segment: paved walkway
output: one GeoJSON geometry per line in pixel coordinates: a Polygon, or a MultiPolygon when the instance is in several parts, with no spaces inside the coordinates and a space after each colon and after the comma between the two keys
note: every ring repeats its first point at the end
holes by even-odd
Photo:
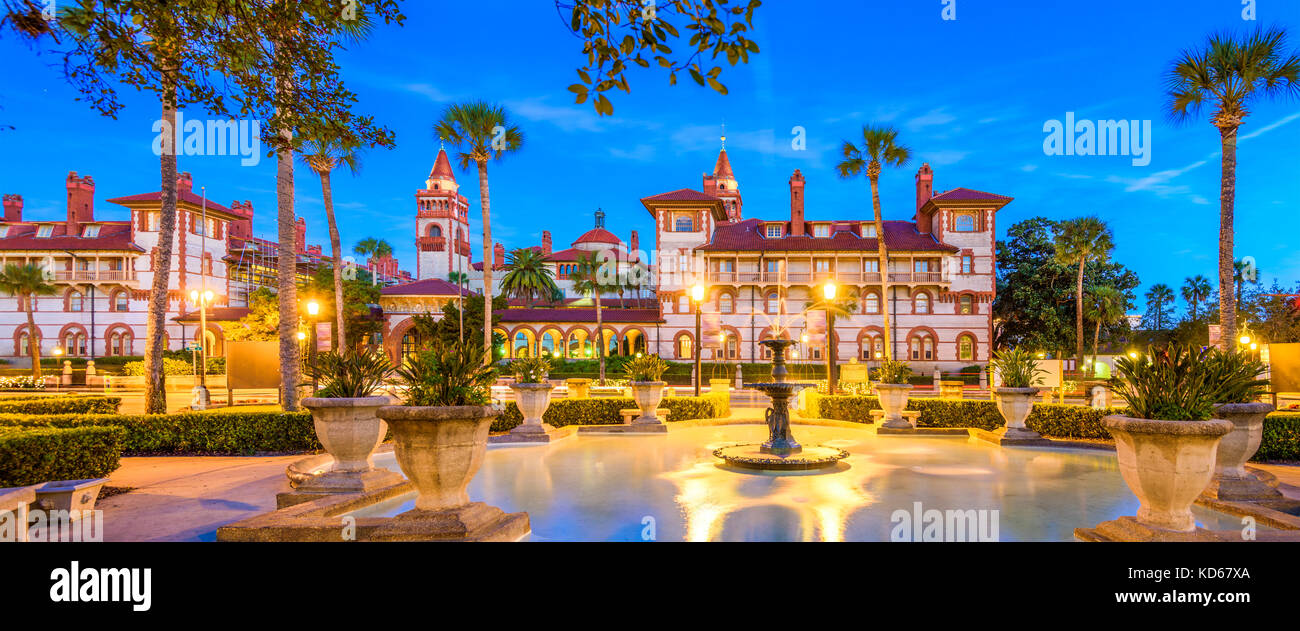
{"type": "Polygon", "coordinates": [[[284,468],[304,455],[270,457],[123,457],[121,467],[110,476],[109,486],[134,487],[133,491],[103,499],[96,504],[104,513],[105,541],[214,541],[217,527],[275,509],[275,494],[290,490],[284,468]]]}

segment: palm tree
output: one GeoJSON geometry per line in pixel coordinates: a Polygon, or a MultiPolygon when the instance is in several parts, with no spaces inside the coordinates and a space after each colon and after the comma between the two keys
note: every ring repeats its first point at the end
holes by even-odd
{"type": "Polygon", "coordinates": [[[1076,285],[1076,359],[1079,364],[1083,363],[1084,345],[1083,321],[1084,313],[1084,269],[1088,262],[1105,262],[1114,248],[1111,231],[1105,222],[1094,216],[1088,216],[1065,221],[1061,225],[1055,239],[1055,254],[1057,262],[1064,265],[1077,266],[1076,285]]]}
{"type": "Polygon", "coordinates": [[[1154,330],[1164,330],[1166,325],[1165,314],[1168,309],[1167,305],[1174,300],[1174,292],[1167,284],[1158,283],[1151,286],[1145,295],[1148,306],[1148,312],[1154,315],[1153,322],[1154,330]]]}
{"type": "Polygon", "coordinates": [[[500,160],[506,152],[515,152],[521,148],[524,138],[521,130],[509,123],[507,113],[501,106],[482,101],[448,105],[435,127],[435,134],[460,149],[458,157],[461,169],[467,169],[470,163],[476,164],[478,170],[483,230],[483,251],[484,323],[484,341],[486,361],[492,362],[492,250],[489,184],[487,165],[489,160],[500,160]]]}
{"type": "Polygon", "coordinates": [[[1198,318],[1199,304],[1208,298],[1212,290],[1209,280],[1202,275],[1198,275],[1191,277],[1187,277],[1181,291],[1182,297],[1189,303],[1191,320],[1195,322],[1198,318]]]}
{"type": "Polygon", "coordinates": [[[605,356],[607,349],[604,343],[601,294],[609,290],[609,285],[601,279],[605,276],[601,269],[602,265],[596,251],[577,254],[575,268],[569,274],[569,278],[576,293],[594,297],[596,321],[596,343],[599,371],[599,381],[602,386],[605,382],[605,356]]]}
{"type": "Polygon", "coordinates": [[[903,167],[910,158],[910,149],[897,143],[898,130],[890,126],[864,126],[862,130],[862,143],[860,147],[846,140],[841,147],[843,159],[836,167],[839,176],[846,179],[864,173],[869,180],[875,221],[883,302],[887,307],[882,309],[886,359],[892,359],[892,337],[890,333],[891,321],[888,305],[889,286],[888,281],[888,257],[879,192],[879,176],[883,165],[903,167]]]}
{"type": "Polygon", "coordinates": [[[549,258],[537,250],[530,248],[522,248],[507,254],[507,271],[501,282],[501,292],[510,297],[527,301],[531,303],[541,299],[551,300],[558,288],[554,279],[554,272],[549,263],[549,258]]]}
{"type": "Polygon", "coordinates": [[[458,271],[451,271],[448,275],[448,280],[457,286],[458,292],[458,307],[459,329],[459,336],[460,342],[464,343],[464,293],[469,281],[469,277],[466,272],[458,271]]]}
{"type": "Polygon", "coordinates": [[[1229,34],[1212,34],[1203,46],[1183,51],[1167,71],[1168,112],[1175,121],[1184,122],[1191,120],[1208,101],[1214,108],[1209,120],[1219,131],[1221,144],[1220,219],[1219,247],[1220,347],[1229,351],[1236,337],[1236,307],[1233,289],[1235,176],[1238,132],[1255,99],[1295,95],[1300,89],[1300,57],[1285,52],[1287,34],[1284,28],[1262,29],[1238,39],[1229,34]]]}
{"type": "Polygon", "coordinates": [[[1113,286],[1106,285],[1090,288],[1087,293],[1087,302],[1085,306],[1085,316],[1095,323],[1093,350],[1092,373],[1095,378],[1099,344],[1100,332],[1103,325],[1115,322],[1124,316],[1127,303],[1127,299],[1125,295],[1113,286]]]}
{"type": "Polygon", "coordinates": [[[334,341],[334,349],[347,348],[345,333],[345,313],[343,296],[342,259],[341,244],[335,216],[332,197],[331,172],[341,166],[345,166],[355,175],[359,168],[359,147],[352,143],[345,143],[337,139],[318,139],[310,138],[303,141],[300,154],[308,165],[320,178],[331,247],[335,301],[335,311],[337,331],[334,341]]]}
{"type": "MultiPolygon", "coordinates": [[[[358,242],[354,247],[353,252],[358,255],[367,257],[368,259],[381,258],[385,258],[391,256],[393,252],[392,246],[386,240],[369,237],[358,242]]],[[[367,269],[372,278],[372,284],[377,283],[377,275],[372,269],[368,260],[367,265],[367,269]]]]}
{"type": "Polygon", "coordinates": [[[41,376],[39,341],[39,333],[34,321],[34,300],[36,296],[48,296],[56,293],[56,288],[46,280],[46,270],[40,266],[33,264],[20,265],[8,263],[0,273],[0,290],[17,298],[20,305],[26,305],[28,344],[28,351],[32,361],[32,374],[34,382],[40,382],[41,376]]]}

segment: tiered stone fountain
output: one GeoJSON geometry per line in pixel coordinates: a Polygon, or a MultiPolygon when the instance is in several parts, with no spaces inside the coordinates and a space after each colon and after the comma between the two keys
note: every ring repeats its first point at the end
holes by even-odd
{"type": "Polygon", "coordinates": [[[770,349],[773,355],[772,382],[746,383],[746,387],[756,389],[768,395],[772,403],[765,416],[769,431],[769,440],[761,444],[748,444],[721,448],[714,451],[713,455],[721,459],[728,465],[740,468],[779,471],[796,471],[831,467],[849,455],[845,450],[821,445],[805,447],[796,442],[790,431],[789,399],[810,384],[792,383],[786,381],[785,351],[795,341],[772,339],[758,342],[770,349]]]}

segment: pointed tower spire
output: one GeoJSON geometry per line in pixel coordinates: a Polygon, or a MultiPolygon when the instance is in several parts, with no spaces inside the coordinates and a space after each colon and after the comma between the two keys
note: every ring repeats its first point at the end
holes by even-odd
{"type": "Polygon", "coordinates": [[[454,174],[451,168],[447,154],[444,148],[440,148],[434,165],[429,176],[430,179],[446,179],[455,182],[454,174]]]}

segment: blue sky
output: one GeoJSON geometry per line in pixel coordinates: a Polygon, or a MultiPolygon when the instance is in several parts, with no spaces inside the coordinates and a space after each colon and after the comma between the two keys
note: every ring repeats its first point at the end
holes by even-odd
{"type": "MultiPolygon", "coordinates": [[[[341,57],[345,79],[360,97],[358,108],[397,132],[397,148],[368,152],[359,175],[335,177],[335,199],[346,248],[367,235],[389,239],[406,269],[414,270],[414,191],[422,186],[439,146],[430,129],[445,104],[480,97],[504,103],[528,136],[524,150],[491,168],[494,237],[512,248],[536,244],[543,229],[551,229],[558,249],[590,227],[596,207],[606,210],[608,227],[625,239],[634,228],[648,247],[653,224],[638,198],[699,183],[717,155],[721,124],[749,217],[788,217],[788,177],[796,167],[806,175],[809,219],[860,218],[871,214],[865,180],[840,181],[833,172],[838,144],[869,122],[895,124],[914,161],[881,177],[886,218],[910,219],[914,208],[913,174],[923,160],[933,165],[936,191],[964,186],[1016,197],[997,217],[999,230],[1038,214],[1055,220],[1097,213],[1116,231],[1115,259],[1136,270],[1143,282],[1175,285],[1197,272],[1213,279],[1217,254],[1219,145],[1217,132],[1205,121],[1173,126],[1163,115],[1162,73],[1181,48],[1201,43],[1209,32],[1273,24],[1287,25],[1300,45],[1300,1],[1257,0],[1257,22],[1243,21],[1241,0],[1157,2],[1020,2],[956,0],[957,20],[941,20],[942,1],[769,2],[757,12],[754,38],[763,49],[748,65],[724,68],[727,97],[697,86],[684,75],[675,88],[656,70],[631,72],[632,94],[614,94],[615,116],[600,117],[566,93],[580,59],[580,42],[567,33],[550,0],[457,2],[406,1],[406,25],[381,29],[341,57]],[[1047,156],[1043,149],[1045,120],[1064,119],[1067,111],[1079,118],[1152,120],[1151,164],[1136,167],[1128,156],[1047,156]],[[807,150],[795,151],[790,143],[795,125],[807,130],[807,150]]],[[[121,219],[125,212],[102,200],[157,189],[157,159],[150,149],[158,106],[150,96],[124,93],[128,106],[116,120],[101,117],[80,102],[50,63],[10,37],[1,40],[0,122],[17,128],[0,132],[4,153],[0,192],[24,194],[27,218],[62,218],[65,175],[70,170],[95,176],[98,218],[121,219]]],[[[1241,132],[1237,197],[1237,256],[1255,255],[1265,281],[1300,282],[1300,248],[1293,239],[1300,196],[1300,101],[1257,103],[1241,132]]],[[[181,164],[216,202],[250,199],[256,210],[255,232],[274,239],[274,163],[243,167],[236,156],[181,156],[181,164]]],[[[319,182],[307,169],[297,170],[298,213],[307,218],[310,243],[327,243],[319,182]]],[[[457,173],[476,219],[478,196],[474,173],[457,173]]]]}

